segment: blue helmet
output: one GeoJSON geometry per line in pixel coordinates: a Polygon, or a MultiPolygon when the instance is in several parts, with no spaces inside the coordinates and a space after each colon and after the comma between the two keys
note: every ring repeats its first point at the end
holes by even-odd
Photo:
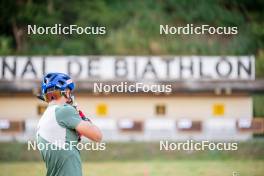
{"type": "Polygon", "coordinates": [[[44,76],[42,83],[41,90],[42,94],[46,94],[48,89],[52,88],[63,91],[67,89],[68,88],[72,91],[73,91],[75,86],[71,78],[67,74],[61,73],[48,73],[48,74],[44,76]]]}

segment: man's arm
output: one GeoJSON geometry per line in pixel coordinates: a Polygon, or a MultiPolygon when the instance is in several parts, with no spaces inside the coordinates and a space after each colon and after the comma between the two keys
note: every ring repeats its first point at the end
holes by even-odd
{"type": "Polygon", "coordinates": [[[102,134],[100,130],[94,125],[92,124],[88,121],[84,121],[82,120],[76,127],[76,131],[82,135],[96,142],[100,142],[102,139],[102,134]]]}

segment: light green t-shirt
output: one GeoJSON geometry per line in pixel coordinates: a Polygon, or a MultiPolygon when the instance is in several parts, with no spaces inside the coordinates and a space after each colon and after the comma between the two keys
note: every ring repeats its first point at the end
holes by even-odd
{"type": "Polygon", "coordinates": [[[40,120],[38,126],[38,132],[37,134],[38,144],[42,146],[40,152],[44,161],[46,165],[47,171],[47,176],[82,176],[82,169],[81,165],[80,152],[75,146],[78,142],[78,135],[75,129],[77,125],[82,121],[76,109],[71,106],[67,104],[61,105],[54,105],[49,105],[40,120]],[[43,150],[43,146],[47,146],[44,148],[43,150]]]}

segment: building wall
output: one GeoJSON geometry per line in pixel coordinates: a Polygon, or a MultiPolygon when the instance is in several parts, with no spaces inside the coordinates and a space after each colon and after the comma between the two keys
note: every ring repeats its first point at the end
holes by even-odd
{"type": "MultiPolygon", "coordinates": [[[[98,105],[103,104],[107,107],[107,114],[104,118],[125,118],[142,119],[156,117],[155,106],[159,104],[166,106],[166,115],[160,117],[177,119],[182,118],[189,118],[195,120],[200,120],[212,117],[221,118],[252,118],[253,110],[252,98],[250,96],[232,97],[216,97],[210,96],[206,97],[202,96],[189,97],[191,96],[179,97],[174,96],[168,97],[152,97],[142,96],[132,97],[128,96],[124,97],[102,97],[80,96],[76,97],[79,107],[89,116],[96,116],[96,110],[98,105]],[[221,104],[224,108],[224,115],[214,115],[214,106],[221,104]]],[[[44,103],[34,97],[0,97],[0,119],[22,119],[38,117],[37,106],[44,103]]]]}
{"type": "Polygon", "coordinates": [[[37,105],[38,105],[40,101],[37,98],[33,97],[17,97],[13,96],[15,97],[0,97],[0,118],[3,119],[24,119],[37,117],[37,105]]]}

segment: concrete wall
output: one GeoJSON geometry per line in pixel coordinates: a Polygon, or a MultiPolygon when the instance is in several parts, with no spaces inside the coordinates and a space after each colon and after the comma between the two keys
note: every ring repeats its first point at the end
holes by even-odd
{"type": "MultiPolygon", "coordinates": [[[[223,104],[225,108],[225,112],[223,116],[219,117],[229,118],[252,118],[253,112],[252,98],[248,96],[234,97],[215,97],[211,96],[205,97],[200,97],[196,96],[192,97],[171,97],[149,97],[145,96],[131,97],[130,96],[124,97],[100,97],[78,96],[76,98],[81,109],[89,116],[96,116],[96,108],[98,104],[106,104],[108,111],[108,116],[115,119],[122,118],[144,119],[156,117],[155,110],[155,106],[158,104],[166,104],[166,113],[165,118],[171,118],[175,119],[184,118],[189,118],[195,120],[201,120],[213,117],[215,117],[213,113],[213,106],[216,104],[223,104]]],[[[39,117],[37,114],[37,106],[40,104],[46,104],[33,97],[0,97],[0,119],[23,119],[39,117]]],[[[101,117],[105,119],[109,117],[101,117]]],[[[216,118],[219,118],[217,115],[216,118]]]]}

